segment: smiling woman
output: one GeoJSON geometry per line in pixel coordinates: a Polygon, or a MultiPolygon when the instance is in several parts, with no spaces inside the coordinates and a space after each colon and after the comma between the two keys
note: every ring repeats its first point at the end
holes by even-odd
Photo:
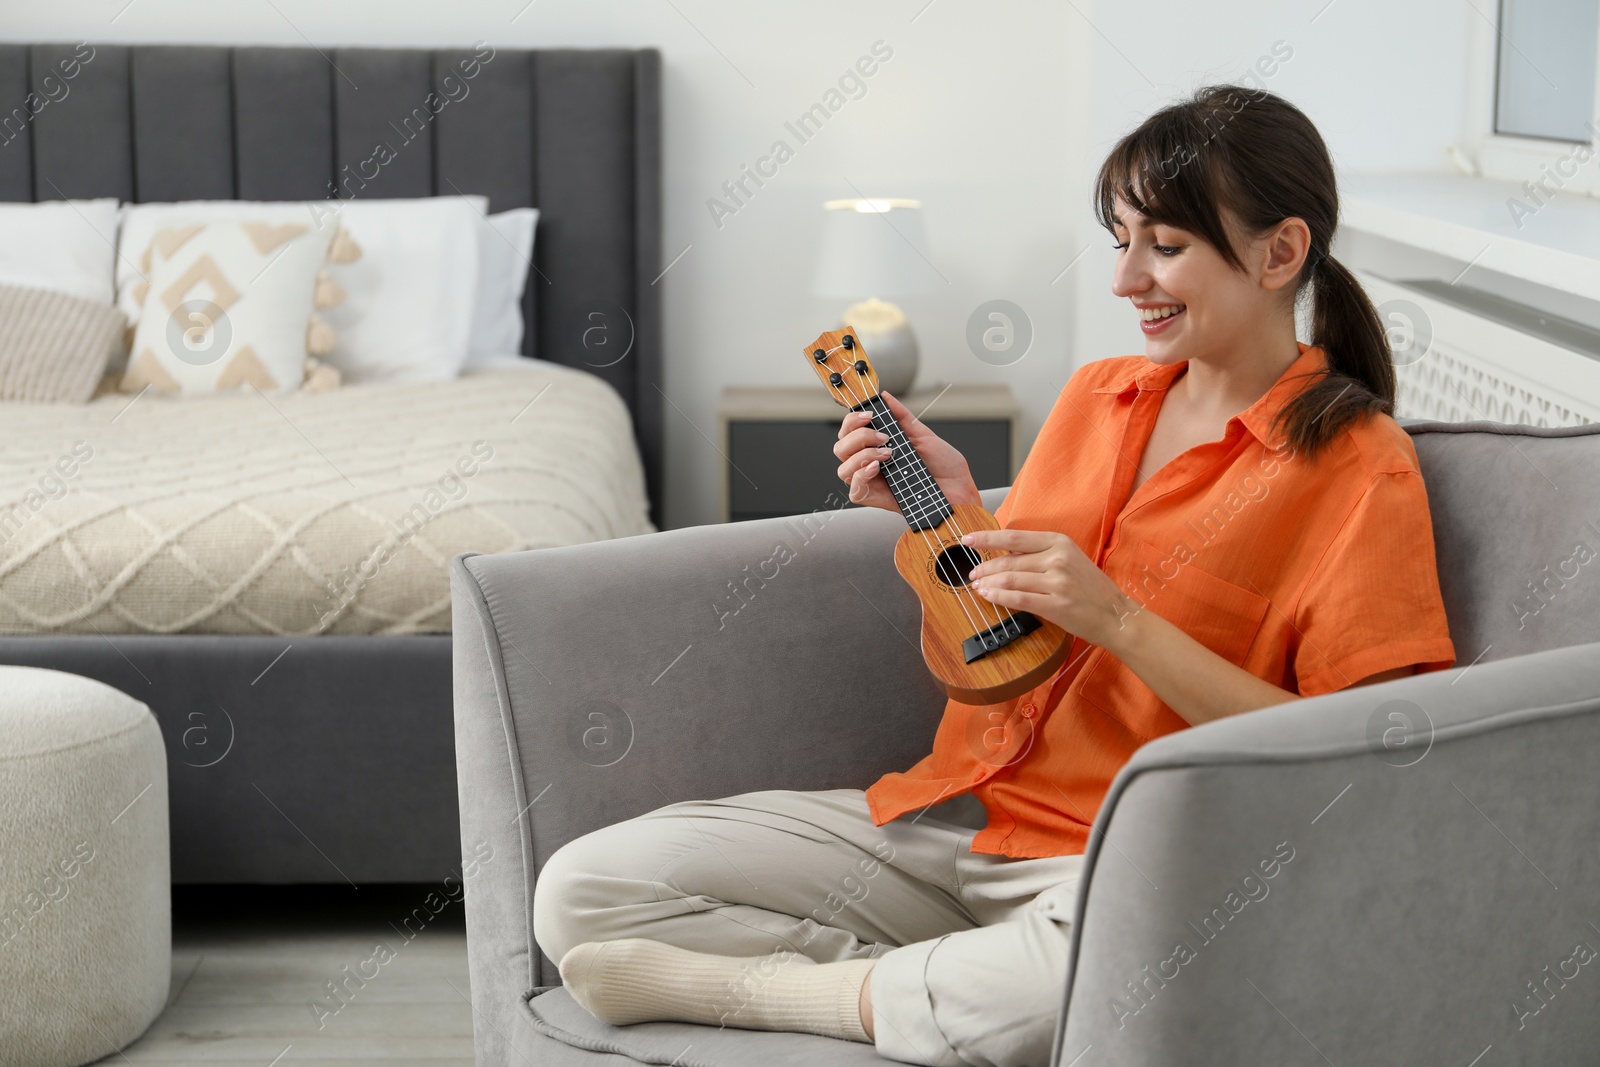
{"type": "MultiPolygon", "coordinates": [[[[1339,213],[1332,163],[1321,137],[1301,111],[1266,91],[1220,85],[1156,113],[1115,147],[1100,175],[1096,208],[1120,249],[1111,288],[1136,308],[1146,353],[1092,361],[1071,375],[991,529],[959,541],[986,551],[967,578],[990,605],[1031,613],[1073,635],[1066,666],[1032,690],[994,705],[947,704],[929,756],[865,790],[766,791],[660,810],[570,842],[550,858],[537,881],[534,930],[577,1002],[614,1025],[662,1018],[871,1040],[884,1057],[917,1064],[1047,1062],[1072,945],[1072,904],[1093,819],[1116,775],[1144,742],[1200,723],[1454,661],[1438,581],[1427,498],[1409,436],[1390,418],[1396,383],[1376,313],[1350,274],[1326,253],[1339,213]],[[833,915],[815,910],[841,876],[885,838],[896,845],[870,895],[833,915]],[[988,822],[976,835],[923,813],[963,793],[981,800],[988,822]],[[1310,344],[1296,338],[1295,299],[1309,288],[1315,300],[1310,344]],[[720,1010],[727,988],[757,980],[734,1014],[720,1010]],[[714,827],[720,845],[708,850],[699,823],[714,827]]],[[[834,451],[854,503],[899,510],[883,474],[894,452],[866,409],[845,415],[834,451]]],[[[880,394],[922,466],[951,504],[980,500],[965,459],[893,398],[880,394]]]]}

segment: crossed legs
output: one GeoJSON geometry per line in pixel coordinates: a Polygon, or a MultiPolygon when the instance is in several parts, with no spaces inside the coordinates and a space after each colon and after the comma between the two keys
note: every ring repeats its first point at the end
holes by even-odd
{"type": "Polygon", "coordinates": [[[875,828],[858,789],[820,792],[766,791],[718,800],[673,805],[583,837],[555,853],[538,877],[534,933],[543,951],[561,964],[577,996],[610,1022],[673,1018],[766,1029],[795,1029],[874,1041],[881,1055],[923,1064],[1025,1064],[1047,1060],[1065,974],[1070,916],[1081,856],[1012,860],[968,852],[972,832],[929,818],[905,818],[875,828]],[[684,1004],[689,972],[702,974],[705,993],[684,1004]]]}

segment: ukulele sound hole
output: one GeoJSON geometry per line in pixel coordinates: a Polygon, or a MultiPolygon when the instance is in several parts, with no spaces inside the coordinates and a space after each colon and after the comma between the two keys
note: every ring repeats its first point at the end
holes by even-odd
{"type": "Polygon", "coordinates": [[[976,550],[962,545],[955,545],[946,549],[936,557],[935,572],[939,580],[950,587],[962,587],[968,584],[971,571],[982,561],[976,550]]]}

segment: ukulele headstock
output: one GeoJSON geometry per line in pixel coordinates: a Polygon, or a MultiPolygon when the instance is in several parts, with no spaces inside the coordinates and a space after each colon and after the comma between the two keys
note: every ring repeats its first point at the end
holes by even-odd
{"type": "Polygon", "coordinates": [[[824,332],[804,349],[806,360],[838,404],[849,409],[879,393],[879,380],[853,328],[847,326],[838,330],[824,332]]]}

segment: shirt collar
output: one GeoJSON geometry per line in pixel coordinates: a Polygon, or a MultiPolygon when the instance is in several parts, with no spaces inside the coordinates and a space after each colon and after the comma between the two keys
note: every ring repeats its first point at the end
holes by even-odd
{"type": "MultiPolygon", "coordinates": [[[[1265,445],[1273,446],[1268,437],[1274,420],[1283,407],[1314,382],[1301,376],[1328,369],[1325,354],[1321,348],[1298,342],[1299,356],[1261,398],[1234,417],[1265,445]]],[[[1136,387],[1140,392],[1163,391],[1175,380],[1187,365],[1187,361],[1169,365],[1156,364],[1146,360],[1143,364],[1132,362],[1119,370],[1107,384],[1092,391],[1096,393],[1123,394],[1136,387]]]]}

